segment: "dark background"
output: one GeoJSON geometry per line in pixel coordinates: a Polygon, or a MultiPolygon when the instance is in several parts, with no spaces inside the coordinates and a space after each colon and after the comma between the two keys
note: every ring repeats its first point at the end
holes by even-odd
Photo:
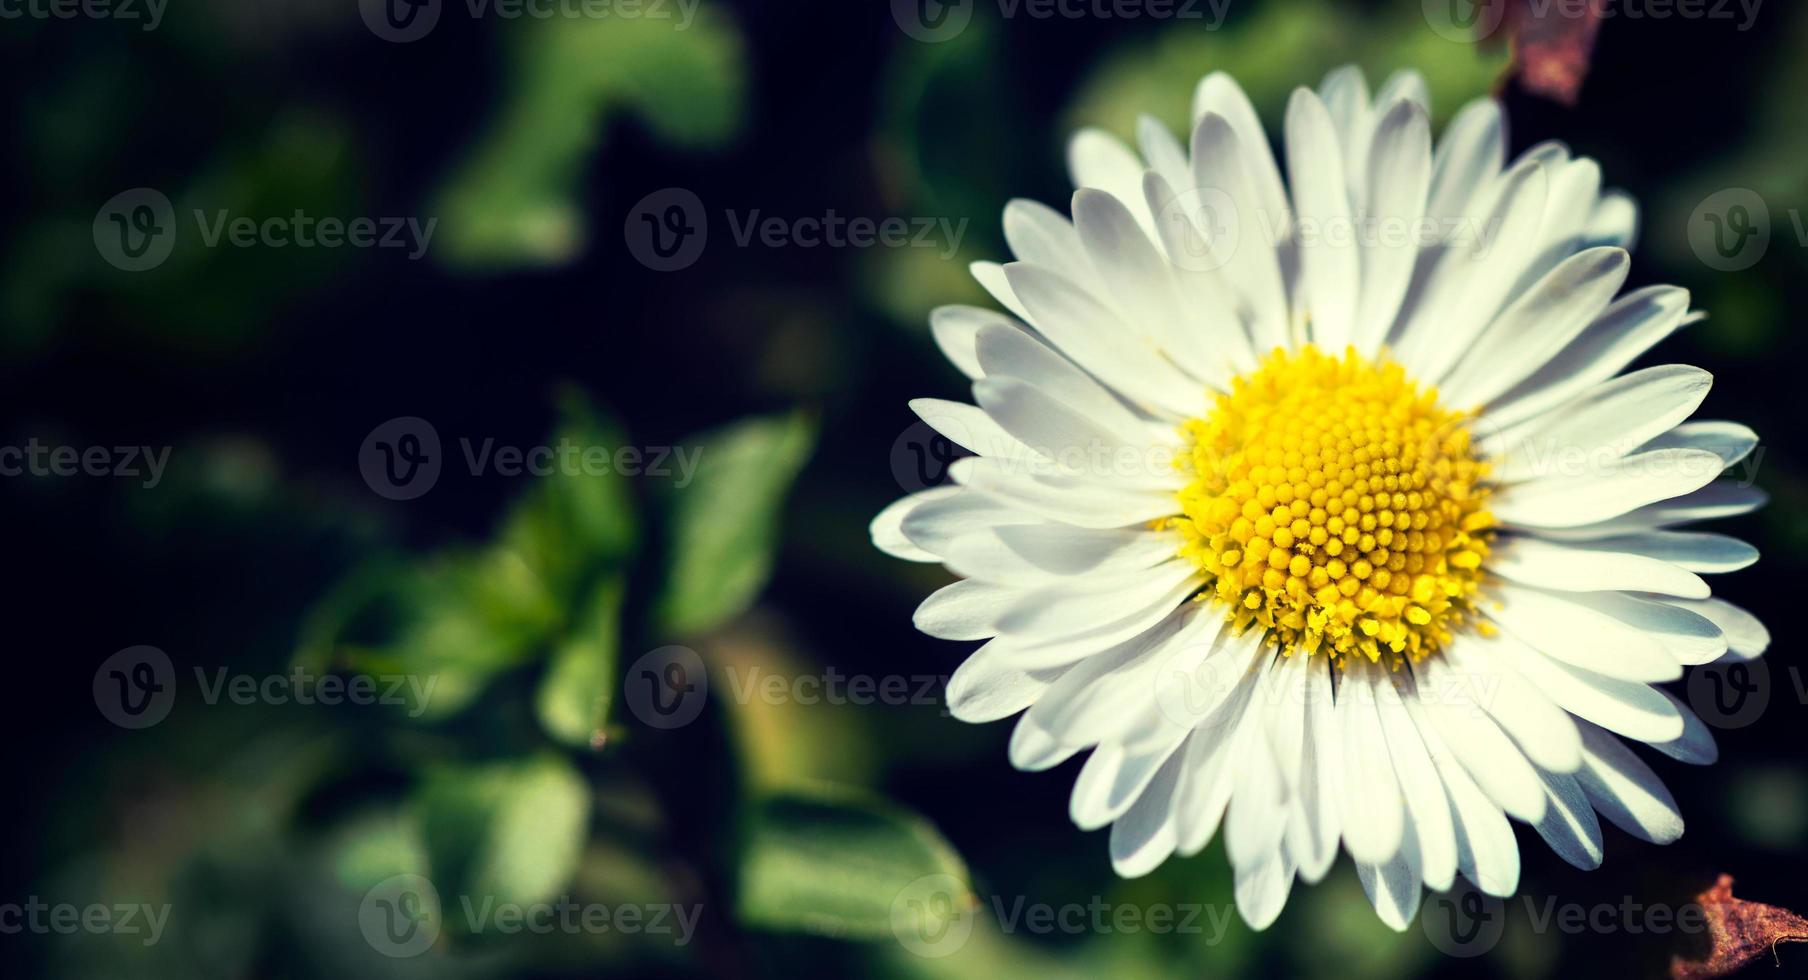
{"type": "MultiPolygon", "coordinates": [[[[373,493],[359,471],[360,445],[386,419],[421,416],[442,435],[534,446],[561,424],[561,392],[579,391],[636,446],[716,445],[695,435],[747,418],[790,419],[815,442],[794,484],[782,459],[749,468],[749,488],[775,483],[771,578],[757,602],[685,631],[663,625],[686,491],[647,477],[624,484],[640,544],[603,573],[626,583],[619,662],[672,642],[697,648],[713,672],[756,662],[779,674],[945,675],[967,650],[914,632],[909,613],[943,573],[886,559],[870,548],[865,523],[901,488],[893,454],[914,396],[964,397],[962,381],[928,342],[926,311],[944,302],[981,302],[964,264],[1004,255],[997,214],[1013,195],[1065,205],[1064,139],[1083,122],[1127,133],[1138,110],[1179,125],[1196,78],[1222,67],[1245,81],[1273,134],[1288,89],[1354,59],[1375,83],[1403,64],[1428,73],[1440,123],[1502,73],[1505,55],[1432,35],[1415,3],[1233,3],[1223,30],[1157,19],[1006,20],[984,2],[966,33],[941,45],[912,41],[881,2],[706,2],[695,26],[478,20],[453,3],[426,39],[390,44],[367,30],[351,0],[173,0],[158,31],[107,20],[0,20],[0,109],[12,138],[0,159],[0,442],[171,447],[169,470],[155,489],[121,477],[4,477],[12,669],[0,689],[0,737],[8,748],[1,900],[170,902],[172,930],[150,951],[107,937],[0,936],[8,975],[155,977],[766,975],[1459,975],[1478,968],[1376,923],[1346,860],[1261,935],[1233,923],[1227,935],[985,935],[948,960],[912,958],[891,942],[806,937],[735,909],[739,857],[760,798],[810,781],[845,783],[921,815],[960,852],[980,896],[1045,902],[1228,903],[1231,883],[1218,848],[1128,884],[1110,874],[1103,834],[1081,834],[1065,818],[1075,762],[1049,774],[1015,773],[1004,759],[1009,724],[965,727],[930,705],[716,707],[680,732],[653,732],[617,707],[601,752],[554,745],[532,723],[540,653],[484,667],[482,695],[443,718],[369,707],[202,706],[190,683],[170,720],[144,733],[115,728],[95,707],[94,671],[115,650],[150,643],[177,665],[267,675],[296,662],[322,609],[360,569],[416,566],[486,546],[535,480],[449,470],[426,496],[399,503],[373,493]],[[387,833],[419,815],[422,784],[553,751],[593,794],[574,891],[612,902],[703,901],[705,930],[684,949],[648,936],[540,943],[450,939],[418,961],[370,956],[355,927],[363,867],[345,856],[398,847],[387,833]],[[188,209],[439,218],[433,245],[418,262],[388,249],[201,248],[190,234],[159,269],[127,274],[102,261],[89,232],[97,208],[118,192],[144,185],[188,209]],[[736,247],[723,211],[816,217],[838,214],[966,219],[956,259],[932,249],[736,247]],[[710,212],[709,246],[689,269],[654,273],[631,255],[622,230],[638,200],[667,186],[691,189],[710,212]],[[539,207],[568,223],[552,243],[507,221],[539,207]]],[[[1758,481],[1774,498],[1767,511],[1727,527],[1765,552],[1759,566],[1713,583],[1772,627],[1767,710],[1719,734],[1721,762],[1701,770],[1655,759],[1690,824],[1684,840],[1661,850],[1609,829],[1606,865],[1588,874],[1567,867],[1522,826],[1522,895],[1565,903],[1678,902],[1723,871],[1744,897],[1808,908],[1808,788],[1791,600],[1805,570],[1796,310],[1808,297],[1793,211],[1808,204],[1801,152],[1808,12],[1771,0],[1743,33],[1731,22],[1615,18],[1605,23],[1578,106],[1505,89],[1513,150],[1560,138],[1639,199],[1644,223],[1629,285],[1678,283],[1711,315],[1645,360],[1701,364],[1718,378],[1702,416],[1747,421],[1765,438],[1758,481]],[[1773,238],[1761,262],[1740,273],[1711,269],[1688,246],[1690,214],[1709,193],[1750,187],[1768,204],[1773,238]]],[[[1479,968],[1505,977],[1661,969],[1677,937],[1534,931],[1514,902],[1505,937],[1479,968]]],[[[461,595],[418,601],[420,617],[482,604],[461,595]]],[[[341,649],[332,669],[376,672],[341,649]]],[[[1808,954],[1782,947],[1784,968],[1798,973],[1808,954]]]]}

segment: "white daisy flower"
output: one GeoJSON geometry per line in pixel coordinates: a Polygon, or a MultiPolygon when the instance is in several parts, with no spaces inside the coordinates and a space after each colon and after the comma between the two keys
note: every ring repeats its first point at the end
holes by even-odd
{"type": "Polygon", "coordinates": [[[1119,874],[1136,877],[1223,834],[1242,916],[1256,929],[1275,921],[1295,879],[1319,881],[1343,844],[1382,920],[1404,930],[1427,888],[1450,890],[1458,873],[1492,896],[1515,891],[1520,862],[1509,816],[1530,824],[1567,861],[1588,869],[1603,858],[1599,816],[1645,841],[1675,841],[1684,827],[1673,797],[1622,737],[1686,763],[1712,763],[1717,747],[1701,720],[1660,685],[1698,663],[1759,656],[1769,639],[1755,617],[1714,597],[1700,575],[1745,567],[1757,554],[1742,541],[1673,527],[1754,510],[1762,494],[1717,478],[1757,444],[1752,430],[1729,422],[1687,422],[1711,385],[1707,372],[1675,364],[1619,374],[1637,356],[1694,318],[1684,289],[1660,285],[1621,295],[1637,213],[1625,194],[1602,191],[1598,164],[1548,142],[1507,165],[1502,107],[1486,98],[1464,107],[1434,147],[1422,77],[1400,72],[1371,97],[1361,73],[1348,67],[1293,95],[1285,117],[1285,178],[1246,95],[1222,73],[1198,85],[1188,145],[1148,118],[1138,128],[1140,156],[1104,132],[1083,131],[1072,140],[1073,220],[1026,200],[1008,204],[1003,227],[1017,262],[974,265],[975,276],[1012,315],[956,306],[932,314],[934,338],[972,383],[977,406],[925,399],[911,405],[929,425],[977,455],[952,465],[953,484],[904,497],[873,521],[874,543],[899,559],[943,563],[962,579],[928,597],[915,616],[926,634],[985,643],[951,676],[946,697],[956,718],[981,723],[1020,713],[1009,751],[1018,769],[1043,770],[1090,749],[1071,796],[1071,818],[1083,829],[1110,827],[1109,854],[1119,874]]]}

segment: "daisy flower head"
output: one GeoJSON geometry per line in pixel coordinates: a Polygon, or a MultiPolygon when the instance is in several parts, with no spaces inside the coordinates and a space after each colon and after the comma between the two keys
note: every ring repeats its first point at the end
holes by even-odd
{"type": "Polygon", "coordinates": [[[1508,161],[1502,107],[1488,98],[1466,105],[1434,142],[1423,79],[1401,71],[1372,95],[1360,71],[1345,67],[1290,98],[1279,164],[1248,97],[1222,73],[1199,83],[1186,140],[1144,118],[1133,150],[1104,132],[1083,131],[1071,141],[1072,217],[1024,200],[1006,206],[1003,229],[1016,261],[972,268],[1005,311],[947,306],[931,316],[935,341],[972,383],[975,404],[922,399],[911,405],[927,424],[972,453],[949,468],[953,483],[905,496],[872,522],[875,545],[899,559],[942,563],[960,578],[918,608],[916,626],[944,640],[985,641],[950,678],[946,697],[956,718],[981,723],[1018,715],[1009,757],[1018,769],[1042,770],[1089,751],[1071,795],[1071,819],[1084,830],[1107,827],[1114,868],[1132,877],[1223,837],[1242,917],[1257,929],[1275,921],[1295,880],[1317,882],[1346,849],[1380,918],[1404,930],[1426,889],[1450,890],[1459,874],[1489,896],[1512,895],[1520,873],[1512,817],[1533,827],[1563,859],[1587,869],[1602,861],[1601,818],[1648,842],[1669,843],[1684,829],[1676,803],[1630,740],[1683,763],[1712,763],[1716,744],[1689,706],[1661,687],[1690,665],[1761,655],[1769,639],[1755,617],[1711,595],[1702,575],[1750,565],[1757,553],[1733,538],[1676,527],[1757,508],[1761,494],[1718,477],[1756,446],[1752,430],[1730,422],[1688,421],[1712,382],[1706,371],[1675,364],[1622,373],[1634,359],[1693,318],[1684,289],[1658,285],[1621,294],[1637,219],[1632,201],[1602,187],[1598,164],[1549,142],[1508,161]]]}

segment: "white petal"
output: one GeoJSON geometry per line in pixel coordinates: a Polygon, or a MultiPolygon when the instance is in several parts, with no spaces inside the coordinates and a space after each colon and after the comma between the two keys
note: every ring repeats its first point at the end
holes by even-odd
{"type": "Polygon", "coordinates": [[[1008,717],[1031,706],[1062,673],[1060,669],[1036,672],[1024,671],[1011,664],[996,646],[999,641],[993,639],[973,652],[950,676],[946,685],[945,697],[950,713],[959,720],[971,723],[989,722],[1008,717]]]}
{"type": "Polygon", "coordinates": [[[1426,747],[1443,781],[1451,806],[1458,847],[1458,866],[1462,874],[1485,893],[1499,897],[1511,896],[1517,889],[1521,861],[1511,826],[1500,807],[1488,798],[1449,749],[1416,700],[1406,702],[1405,706],[1419,728],[1426,747]]]}
{"type": "Polygon", "coordinates": [[[901,524],[901,532],[913,544],[934,555],[945,555],[952,549],[954,542],[963,536],[985,532],[997,526],[1036,523],[1038,518],[1002,504],[981,494],[954,486],[952,493],[926,500],[905,514],[901,524]]]}
{"type": "Polygon", "coordinates": [[[1070,171],[1075,188],[1089,187],[1105,191],[1115,196],[1130,209],[1147,234],[1154,238],[1153,220],[1141,193],[1142,176],[1145,168],[1134,152],[1113,136],[1099,129],[1087,128],[1077,133],[1070,142],[1068,156],[1070,171]]]}
{"type": "Polygon", "coordinates": [[[1185,747],[1171,756],[1132,807],[1111,826],[1109,849],[1114,871],[1123,878],[1135,878],[1149,873],[1173,853],[1176,842],[1176,822],[1173,810],[1173,801],[1185,747]]]}
{"type": "Polygon", "coordinates": [[[1104,284],[1101,294],[1108,298],[1127,323],[1138,325],[1173,361],[1207,383],[1224,390],[1231,375],[1227,360],[1207,345],[1207,335],[1192,321],[1188,303],[1183,300],[1168,260],[1146,236],[1126,207],[1113,196],[1096,190],[1081,189],[1072,198],[1075,220],[1086,256],[1104,284]]]}
{"type": "Polygon", "coordinates": [[[932,398],[912,399],[908,406],[929,427],[957,446],[986,457],[1011,461],[1022,466],[1033,465],[1044,459],[1005,430],[980,407],[964,403],[932,398]]]}
{"type": "Polygon", "coordinates": [[[1399,359],[1418,377],[1430,381],[1441,380],[1460,356],[1472,346],[1486,324],[1494,318],[1533,251],[1533,233],[1541,220],[1547,189],[1546,173],[1536,161],[1523,161],[1503,176],[1489,211],[1472,216],[1450,233],[1454,240],[1442,250],[1421,297],[1414,303],[1400,332],[1399,359]]]}
{"type": "Polygon", "coordinates": [[[1690,417],[1711,389],[1712,377],[1708,372],[1685,365],[1663,365],[1635,372],[1600,385],[1537,423],[1486,438],[1479,449],[1493,461],[1491,474],[1496,481],[1508,483],[1560,474],[1563,468],[1587,459],[1602,459],[1623,456],[1690,417]]]}
{"type": "Polygon", "coordinates": [[[1547,657],[1528,647],[1507,662],[1555,703],[1574,715],[1631,738],[1654,743],[1672,741],[1681,736],[1685,725],[1675,705],[1647,684],[1606,677],[1547,657]]]}
{"type": "Polygon", "coordinates": [[[1505,523],[1527,527],[1564,529],[1604,521],[1657,501],[1667,500],[1695,491],[1713,481],[1722,472],[1718,457],[1707,451],[1685,449],[1662,449],[1598,463],[1585,475],[1552,477],[1509,486],[1495,495],[1490,509],[1505,523]]]}
{"type": "Polygon", "coordinates": [[[939,589],[924,600],[914,613],[914,622],[917,629],[931,636],[952,640],[978,640],[995,636],[999,632],[998,623],[1002,615],[1026,594],[1022,590],[971,580],[961,580],[939,589]]]}
{"type": "Polygon", "coordinates": [[[1485,416],[1494,428],[1503,428],[1544,413],[1616,375],[1631,361],[1688,321],[1689,292],[1674,286],[1652,286],[1630,292],[1616,301],[1579,336],[1535,373],[1490,403],[1485,416]]]}
{"type": "Polygon", "coordinates": [[[1457,689],[1441,679],[1442,664],[1434,657],[1416,666],[1419,678],[1416,703],[1421,709],[1421,730],[1428,723],[1489,798],[1513,816],[1532,823],[1542,819],[1547,801],[1535,769],[1520,750],[1489,717],[1466,704],[1464,699],[1447,697],[1447,692],[1457,689]]]}
{"type": "Polygon", "coordinates": [[[1343,349],[1352,335],[1360,272],[1348,191],[1337,131],[1323,103],[1312,90],[1302,88],[1294,91],[1286,115],[1287,160],[1300,256],[1302,293],[1310,321],[1310,336],[1331,352],[1343,349]]]}
{"type": "Polygon", "coordinates": [[[1592,870],[1600,865],[1603,855],[1601,832],[1594,812],[1574,775],[1542,772],[1550,802],[1544,819],[1534,827],[1550,847],[1568,863],[1584,870],[1592,870]]]}
{"type": "Polygon", "coordinates": [[[1053,768],[1081,751],[1085,747],[1063,743],[1044,730],[1037,726],[1031,714],[1027,713],[1020,717],[1013,730],[1008,749],[1008,754],[1011,764],[1019,770],[1033,772],[1053,768]]]}
{"type": "Polygon", "coordinates": [[[1032,324],[1078,364],[1123,395],[1168,412],[1173,418],[1188,418],[1204,413],[1207,392],[1159,355],[1141,335],[1083,289],[1048,269],[1023,263],[1013,263],[1005,267],[1006,276],[1017,295],[1029,310],[1032,324]]]}
{"type": "MultiPolygon", "coordinates": [[[[1405,709],[1402,697],[1382,697],[1376,705],[1408,815],[1406,835],[1415,839],[1413,847],[1418,872],[1428,887],[1441,891],[1451,887],[1457,868],[1457,849],[1449,802],[1436,769],[1425,747],[1417,726],[1405,709]]],[[[1392,678],[1397,688],[1407,683],[1400,674],[1392,678]]]]}
{"type": "Polygon", "coordinates": [[[1019,260],[1047,268],[1090,291],[1096,291],[1103,286],[1081,246],[1080,237],[1073,223],[1049,206],[1027,199],[1015,199],[1007,203],[1003,217],[1003,230],[1012,254],[1019,260]]]}
{"type": "Polygon", "coordinates": [[[1298,858],[1300,877],[1309,883],[1321,880],[1335,860],[1341,833],[1340,810],[1343,764],[1328,658],[1307,657],[1306,728],[1297,804],[1301,812],[1298,830],[1289,834],[1287,847],[1298,858]]]}
{"type": "Polygon", "coordinates": [[[1504,583],[1495,588],[1501,602],[1484,607],[1487,615],[1528,646],[1554,659],[1608,676],[1634,681],[1665,681],[1680,678],[1682,669],[1660,641],[1592,604],[1591,593],[1555,593],[1504,583]]]}
{"type": "MultiPolygon", "coordinates": [[[[1274,242],[1285,233],[1287,212],[1283,201],[1280,210],[1271,210],[1249,172],[1251,152],[1235,122],[1213,112],[1198,119],[1191,144],[1196,199],[1182,194],[1180,215],[1190,216],[1206,235],[1209,253],[1201,253],[1200,261],[1181,263],[1194,268],[1217,270],[1236,299],[1256,354],[1264,354],[1291,341],[1282,265],[1274,242]]],[[[1259,152],[1269,153],[1264,139],[1259,152]]]]}
{"type": "Polygon", "coordinates": [[[1277,847],[1268,852],[1260,861],[1236,867],[1234,893],[1238,910],[1247,925],[1254,931],[1261,931],[1272,925],[1284,907],[1295,875],[1295,864],[1285,849],[1277,847]]]}
{"type": "Polygon", "coordinates": [[[1720,629],[1729,646],[1729,655],[1748,660],[1761,656],[1768,649],[1771,639],[1768,629],[1751,613],[1724,600],[1711,598],[1697,601],[1669,600],[1669,604],[1695,613],[1707,619],[1720,629]]]}
{"type": "MultiPolygon", "coordinates": [[[[1378,683],[1372,666],[1358,661],[1345,668],[1336,696],[1344,754],[1343,806],[1341,816],[1345,846],[1358,863],[1383,864],[1398,854],[1404,832],[1404,808],[1399,781],[1391,762],[1376,705],[1378,683]]],[[[1389,684],[1384,696],[1396,697],[1389,684]]]]}
{"type": "Polygon", "coordinates": [[[1698,576],[1670,562],[1640,551],[1628,538],[1611,538],[1584,542],[1564,543],[1520,535],[1509,535],[1498,539],[1487,561],[1488,571],[1515,582],[1551,590],[1590,591],[1605,589],[1653,592],[1692,598],[1707,598],[1710,589],[1698,576]]]}
{"type": "Polygon", "coordinates": [[[1672,843],[1683,835],[1684,823],[1674,800],[1659,778],[1618,739],[1598,727],[1584,723],[1582,727],[1585,749],[1585,765],[1577,777],[1594,808],[1615,825],[1632,835],[1657,844],[1672,843]]]}
{"type": "Polygon", "coordinates": [[[952,305],[939,307],[931,311],[930,324],[933,338],[944,354],[954,366],[969,378],[978,379],[982,373],[974,348],[978,332],[983,327],[990,325],[1023,333],[1024,327],[1017,321],[991,310],[969,306],[952,305]]]}
{"type": "Polygon", "coordinates": [[[1122,485],[1176,491],[1185,485],[1185,478],[1175,466],[1175,452],[1153,450],[1148,444],[1124,442],[1116,433],[1036,387],[1017,378],[984,378],[973,384],[976,399],[989,417],[1008,433],[1055,464],[1057,473],[1092,479],[1112,481],[1122,485]]]}
{"type": "Polygon", "coordinates": [[[1029,319],[1028,312],[1016,295],[1008,280],[1002,264],[980,261],[972,263],[969,267],[970,272],[983,288],[1017,317],[1025,321],[1029,319]]]}
{"type": "Polygon", "coordinates": [[[1018,379],[1032,385],[1110,430],[1126,442],[1158,446],[1179,444],[1179,439],[1170,427],[1153,424],[1138,417],[1099,383],[1060,353],[1022,332],[988,327],[981,330],[976,339],[976,356],[987,377],[1018,379]]]}
{"type": "Polygon", "coordinates": [[[1618,248],[1606,247],[1587,250],[1564,259],[1511,302],[1481,333],[1440,386],[1458,404],[1482,406],[1538,370],[1583,331],[1608,305],[1626,278],[1630,256],[1618,248]]]}
{"type": "MultiPolygon", "coordinates": [[[[1195,91],[1192,116],[1195,127],[1208,115],[1222,116],[1232,126],[1243,154],[1243,169],[1249,180],[1255,206],[1277,220],[1288,211],[1287,197],[1274,156],[1257,113],[1242,89],[1225,72],[1213,72],[1201,81],[1195,91]]],[[[1199,168],[1200,162],[1195,151],[1194,166],[1199,168]]],[[[1201,186],[1216,186],[1202,181],[1201,186]]]]}
{"type": "Polygon", "coordinates": [[[1427,213],[1436,216],[1455,216],[1468,214],[1470,201],[1503,170],[1505,159],[1505,119],[1499,103],[1489,97],[1472,101],[1463,107],[1446,128],[1436,151],[1427,213]]]}
{"type": "Polygon", "coordinates": [[[1698,421],[1681,425],[1654,439],[1643,448],[1648,450],[1666,448],[1688,448],[1709,451],[1721,458],[1723,466],[1730,467],[1741,461],[1759,445],[1758,435],[1749,427],[1738,423],[1722,421],[1698,421]]]}
{"type": "Polygon", "coordinates": [[[1570,540],[1587,540],[1745,514],[1762,507],[1768,499],[1764,492],[1753,487],[1741,487],[1730,481],[1719,481],[1688,494],[1649,505],[1606,520],[1570,528],[1540,528],[1539,535],[1570,540]]]}
{"type": "Polygon", "coordinates": [[[1497,637],[1465,636],[1446,650],[1448,662],[1438,675],[1450,688],[1436,693],[1443,699],[1460,705],[1466,697],[1475,707],[1486,712],[1516,742],[1534,764],[1550,771],[1573,772],[1581,763],[1581,744],[1572,718],[1501,659],[1512,657],[1517,648],[1497,637]]]}
{"type": "Polygon", "coordinates": [[[1389,861],[1376,866],[1358,861],[1356,867],[1360,881],[1378,915],[1387,926],[1397,932],[1403,932],[1408,929],[1419,908],[1423,893],[1422,882],[1411,853],[1416,844],[1409,839],[1403,847],[1402,852],[1389,861]]]}
{"type": "Polygon", "coordinates": [[[1394,103],[1377,125],[1368,167],[1367,216],[1377,223],[1378,232],[1363,240],[1360,297],[1352,341],[1359,350],[1372,356],[1388,336],[1406,292],[1419,251],[1416,230],[1425,213],[1431,173],[1430,123],[1424,107],[1416,102],[1403,99],[1394,103]],[[1407,235],[1396,235],[1396,229],[1408,229],[1407,235]]]}
{"type": "Polygon", "coordinates": [[[937,560],[937,556],[912,543],[903,533],[902,526],[906,516],[921,505],[934,500],[945,500],[960,492],[958,488],[940,487],[908,495],[890,504],[875,517],[868,527],[875,546],[888,555],[912,562],[932,562],[937,560]]]}
{"type": "Polygon", "coordinates": [[[1651,747],[1678,761],[1694,765],[1709,765],[1718,760],[1719,752],[1713,733],[1692,709],[1669,691],[1659,690],[1674,705],[1684,722],[1683,735],[1669,742],[1649,743],[1651,747]]]}
{"type": "Polygon", "coordinates": [[[1045,475],[1023,472],[1021,467],[1007,460],[970,457],[954,462],[949,471],[956,482],[1005,504],[1019,508],[1046,519],[1089,528],[1113,528],[1142,523],[1173,514],[1177,507],[1175,496],[1160,490],[1121,486],[1116,483],[1057,474],[1045,475]]]}

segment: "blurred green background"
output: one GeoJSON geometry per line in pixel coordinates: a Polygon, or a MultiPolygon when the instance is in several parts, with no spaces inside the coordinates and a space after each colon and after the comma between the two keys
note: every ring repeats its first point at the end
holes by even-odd
{"type": "MultiPolygon", "coordinates": [[[[946,573],[885,558],[868,544],[867,520],[911,485],[896,448],[914,422],[907,398],[965,394],[928,339],[929,308],[983,300],[965,265],[1005,255],[997,216],[1014,195],[1065,206],[1064,139],[1083,123],[1129,134],[1140,111],[1181,126],[1194,81],[1221,68],[1245,85],[1274,132],[1288,91],[1352,60],[1377,81],[1402,65],[1426,74],[1440,121],[1501,76],[1507,55],[1431,31],[1420,3],[1233,2],[1226,17],[1034,18],[979,1],[965,30],[934,44],[909,37],[883,2],[714,0],[609,17],[511,18],[447,2],[426,37],[400,44],[372,27],[352,0],[177,0],[154,31],[118,18],[0,20],[0,100],[12,138],[0,159],[0,389],[7,445],[169,447],[163,478],[5,477],[14,671],[0,688],[10,774],[0,901],[167,907],[163,935],[0,935],[7,975],[79,978],[794,976],[972,977],[1561,976],[1581,969],[1661,970],[1672,937],[1537,932],[1516,908],[1497,947],[1475,962],[1443,957],[1417,928],[1396,936],[1376,921],[1346,860],[1259,935],[1228,914],[1230,877],[1219,847],[1131,882],[1111,874],[1103,833],[1081,834],[1065,818],[1073,770],[1018,774],[1004,758],[1009,725],[960,725],[919,689],[967,653],[913,632],[910,610],[946,573]],[[399,217],[436,222],[426,250],[207,246],[187,214],[399,217]],[[512,477],[462,466],[459,439],[500,444],[689,448],[694,475],[512,477]],[[736,243],[726,213],[947,220],[965,231],[932,247],[778,248],[736,243]],[[392,704],[205,703],[203,675],[432,679],[432,697],[392,704]],[[457,900],[697,910],[694,935],[616,927],[513,934],[469,922],[457,900]],[[143,643],[168,653],[178,693],[166,721],[129,731],[97,711],[96,670],[114,652],[143,643]],[[155,269],[122,271],[96,245],[97,208],[140,186],[167,196],[183,229],[155,269]],[[442,440],[447,467],[428,493],[393,501],[366,482],[359,455],[378,425],[424,418],[442,440]],[[629,248],[638,201],[674,186],[696,194],[711,222],[703,254],[681,271],[652,271],[629,248]],[[694,722],[657,729],[629,708],[643,655],[676,644],[696,652],[711,685],[694,722]],[[1088,904],[1205,907],[1197,933],[1007,928],[1014,903],[1088,904]],[[892,933],[894,903],[922,875],[947,884],[972,934],[925,957],[892,933]],[[432,942],[410,957],[369,938],[371,910],[396,875],[422,875],[441,893],[442,915],[410,905],[432,942]],[[756,677],[904,679],[910,693],[858,704],[733,695],[756,677]]],[[[1612,18],[1579,105],[1571,109],[1507,88],[1514,149],[1560,137],[1644,206],[1632,282],[1688,286],[1711,318],[1655,352],[1717,374],[1705,415],[1748,421],[1766,438],[1758,478],[1773,506],[1732,528],[1766,552],[1759,567],[1714,583],[1773,626],[1769,708],[1752,724],[1720,732],[1721,764],[1701,771],[1658,761],[1690,824],[1682,843],[1658,850],[1610,830],[1606,867],[1577,873],[1522,827],[1523,894],[1573,903],[1677,902],[1719,870],[1736,875],[1741,896],[1808,908],[1808,776],[1800,766],[1804,705],[1788,616],[1808,539],[1794,311],[1808,299],[1804,237],[1808,11],[1771,3],[1755,23],[1612,18]],[[1771,247],[1749,270],[1714,269],[1689,247],[1690,216],[1706,196],[1729,186],[1753,189],[1769,207],[1771,247]]]]}

